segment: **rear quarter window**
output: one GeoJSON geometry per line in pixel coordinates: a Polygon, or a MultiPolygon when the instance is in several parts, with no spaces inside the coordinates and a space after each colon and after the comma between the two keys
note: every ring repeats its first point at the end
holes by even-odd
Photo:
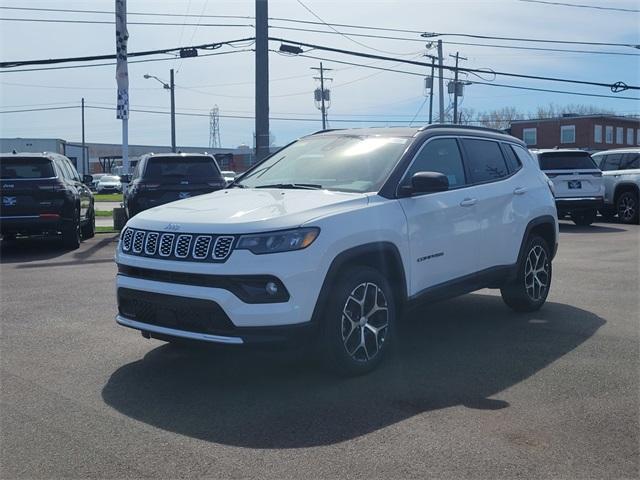
{"type": "Polygon", "coordinates": [[[0,178],[5,179],[27,179],[50,178],[55,176],[54,169],[51,160],[44,158],[30,158],[0,157],[0,178]]]}
{"type": "Polygon", "coordinates": [[[564,170],[587,169],[594,169],[598,168],[589,154],[585,152],[546,152],[538,154],[541,170],[564,170]]]}

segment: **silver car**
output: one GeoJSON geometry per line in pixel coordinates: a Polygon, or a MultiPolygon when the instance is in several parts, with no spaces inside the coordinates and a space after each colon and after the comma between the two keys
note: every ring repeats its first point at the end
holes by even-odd
{"type": "Polygon", "coordinates": [[[591,156],[603,172],[605,191],[604,206],[600,213],[607,217],[612,217],[617,214],[619,221],[627,224],[638,223],[639,219],[640,189],[640,147],[616,149],[596,153],[591,156]]]}

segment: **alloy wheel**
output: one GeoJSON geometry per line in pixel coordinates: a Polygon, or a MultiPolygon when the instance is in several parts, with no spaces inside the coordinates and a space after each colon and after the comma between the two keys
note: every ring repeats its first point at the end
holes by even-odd
{"type": "Polygon", "coordinates": [[[368,362],[378,355],[387,335],[389,324],[387,301],[384,293],[379,286],[372,282],[360,283],[354,288],[345,302],[342,312],[342,338],[344,346],[348,355],[358,362],[368,362]]]}
{"type": "Polygon", "coordinates": [[[633,195],[627,194],[621,197],[618,203],[618,216],[624,221],[630,222],[635,216],[636,212],[636,201],[633,195]]]}
{"type": "Polygon", "coordinates": [[[545,249],[539,245],[534,245],[528,253],[526,262],[524,279],[526,292],[530,299],[536,302],[544,298],[549,285],[549,273],[550,267],[545,249]]]}

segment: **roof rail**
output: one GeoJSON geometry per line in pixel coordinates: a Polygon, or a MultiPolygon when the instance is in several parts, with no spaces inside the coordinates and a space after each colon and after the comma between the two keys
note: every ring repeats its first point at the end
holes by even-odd
{"type": "Polygon", "coordinates": [[[461,129],[476,130],[485,131],[503,134],[507,133],[503,130],[497,129],[481,126],[463,125],[455,124],[432,124],[430,125],[424,126],[419,129],[419,131],[422,131],[435,128],[454,128],[461,129]]]}
{"type": "Polygon", "coordinates": [[[329,128],[327,129],[322,129],[309,134],[309,136],[327,132],[342,130],[344,130],[345,129],[337,128],[329,128]]]}

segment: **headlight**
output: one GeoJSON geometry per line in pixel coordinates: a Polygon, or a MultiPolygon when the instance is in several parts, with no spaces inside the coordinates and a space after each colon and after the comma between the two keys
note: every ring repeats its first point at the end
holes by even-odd
{"type": "Polygon", "coordinates": [[[313,228],[303,228],[292,230],[252,235],[241,236],[236,249],[244,249],[249,250],[255,254],[259,254],[276,253],[304,249],[313,243],[319,234],[319,228],[311,227],[313,228]]]}

